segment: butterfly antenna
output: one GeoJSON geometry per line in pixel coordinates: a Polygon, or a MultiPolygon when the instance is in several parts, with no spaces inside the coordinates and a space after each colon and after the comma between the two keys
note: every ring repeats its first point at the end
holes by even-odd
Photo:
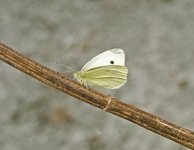
{"type": "Polygon", "coordinates": [[[59,63],[56,62],[56,64],[63,67],[64,68],[68,69],[69,70],[64,72],[70,72],[71,73],[75,71],[70,67],[63,64],[59,63]]]}

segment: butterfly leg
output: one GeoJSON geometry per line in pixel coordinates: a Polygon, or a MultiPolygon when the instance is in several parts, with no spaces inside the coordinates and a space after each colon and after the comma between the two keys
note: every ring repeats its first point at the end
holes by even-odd
{"type": "Polygon", "coordinates": [[[112,98],[111,96],[108,96],[108,100],[107,104],[103,109],[103,111],[106,111],[108,109],[111,102],[112,98]]]}
{"type": "Polygon", "coordinates": [[[88,87],[87,83],[83,81],[79,81],[79,83],[80,83],[82,87],[84,87],[88,89],[88,87]]]}
{"type": "Polygon", "coordinates": [[[88,89],[88,86],[86,82],[82,82],[81,85],[86,88],[88,89]]]}
{"type": "Polygon", "coordinates": [[[88,89],[89,89],[87,83],[85,83],[85,87],[88,89]]]}

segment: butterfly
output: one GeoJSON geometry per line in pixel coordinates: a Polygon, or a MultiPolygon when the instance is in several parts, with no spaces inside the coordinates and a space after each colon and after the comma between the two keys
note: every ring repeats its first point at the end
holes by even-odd
{"type": "Polygon", "coordinates": [[[103,87],[107,89],[117,89],[119,88],[126,83],[127,79],[128,70],[126,66],[125,65],[125,54],[123,50],[124,49],[120,49],[116,48],[114,49],[108,50],[100,54],[93,58],[85,64],[81,70],[81,71],[76,72],[73,74],[74,78],[75,79],[81,84],[86,86],[87,88],[87,85],[94,86],[99,86],[103,87]]]}

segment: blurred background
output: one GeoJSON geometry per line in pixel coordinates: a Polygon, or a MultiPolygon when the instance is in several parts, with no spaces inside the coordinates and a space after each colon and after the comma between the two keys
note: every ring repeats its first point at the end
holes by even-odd
{"type": "MultiPolygon", "coordinates": [[[[116,47],[123,48],[126,54],[126,64],[129,69],[128,81],[124,86],[117,90],[105,90],[101,88],[97,88],[98,90],[116,97],[141,109],[159,116],[167,120],[194,131],[194,58],[194,0],[125,0],[121,1],[115,0],[79,0],[75,1],[69,0],[60,0],[56,1],[48,0],[19,0],[15,1],[9,0],[0,0],[0,41],[30,58],[51,68],[57,71],[62,72],[72,78],[72,73],[65,67],[58,65],[59,63],[72,68],[74,70],[80,70],[85,63],[93,57],[102,52],[116,47]]],[[[162,150],[166,149],[175,150],[186,150],[187,148],[120,118],[108,113],[102,111],[43,84],[27,75],[0,61],[0,150],[69,150],[115,150],[119,149],[128,150],[146,150],[153,149],[162,150]]]]}

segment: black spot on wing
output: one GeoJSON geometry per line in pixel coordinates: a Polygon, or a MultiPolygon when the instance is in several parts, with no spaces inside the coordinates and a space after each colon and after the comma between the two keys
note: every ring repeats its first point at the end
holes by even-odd
{"type": "Polygon", "coordinates": [[[114,61],[112,60],[111,59],[110,64],[114,64],[114,61]]]}

